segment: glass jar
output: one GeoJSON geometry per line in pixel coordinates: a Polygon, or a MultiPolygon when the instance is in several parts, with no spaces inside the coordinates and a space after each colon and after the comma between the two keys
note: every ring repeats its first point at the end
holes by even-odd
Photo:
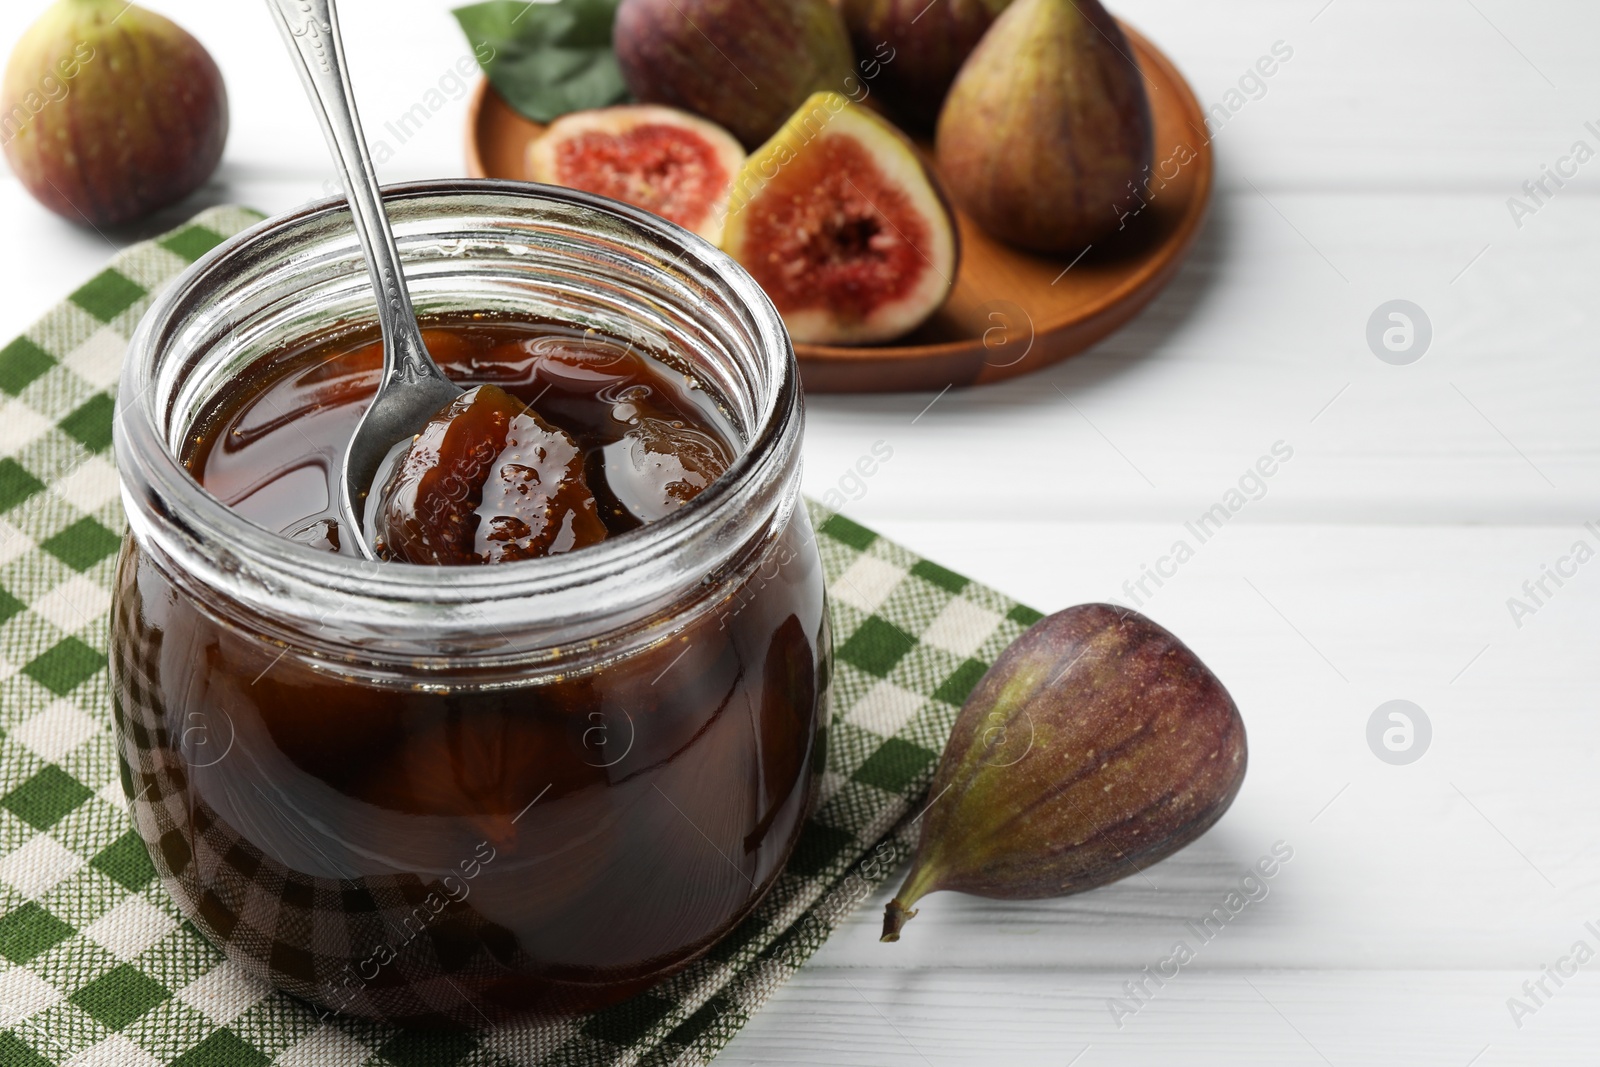
{"type": "Polygon", "coordinates": [[[365,268],[342,201],[325,201],[256,227],[214,250],[161,296],[139,327],[121,383],[115,442],[130,530],[119,565],[111,641],[118,747],[133,819],[167,888],[196,926],[247,971],[336,1012],[401,1024],[468,1024],[589,1011],[642,990],[705,950],[749,913],[778,876],[803,825],[821,760],[830,646],[820,562],[798,491],[802,409],[795,358],[780,319],[753,280],[708,244],[650,215],[571,191],[481,180],[393,187],[385,196],[419,315],[488,311],[580,326],[635,344],[694,378],[719,400],[743,450],[725,476],[669,517],[572,554],[498,566],[442,568],[367,562],[297,544],[244,520],[202,489],[179,461],[197,416],[244,370],[307,337],[371,329],[375,317],[365,268]]]}

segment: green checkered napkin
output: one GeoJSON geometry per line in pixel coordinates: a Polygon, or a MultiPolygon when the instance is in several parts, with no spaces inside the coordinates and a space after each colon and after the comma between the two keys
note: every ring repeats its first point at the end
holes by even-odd
{"type": "Polygon", "coordinates": [[[993,659],[1039,614],[913,554],[845,518],[811,506],[831,595],[837,658],[827,767],[819,802],[791,863],[759,910],[701,961],[632,1001],[562,1026],[480,1032],[407,1032],[346,1020],[320,1022],[316,1011],[245,976],[184,921],[160,884],[126,813],[113,744],[105,650],[112,575],[123,523],[110,453],[112,397],[129,335],[156,292],[207,250],[260,218],[239,208],[216,208],[163,238],[131,248],[0,353],[0,1066],[151,1067],[290,1067],[504,1067],[539,1064],[664,1065],[706,1063],[906,853],[909,823],[960,704],[993,659]]]}

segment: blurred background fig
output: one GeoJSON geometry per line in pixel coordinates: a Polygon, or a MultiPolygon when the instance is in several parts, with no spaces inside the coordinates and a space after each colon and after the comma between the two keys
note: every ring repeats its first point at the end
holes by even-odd
{"type": "Polygon", "coordinates": [[[830,0],[622,0],[612,33],[615,52],[629,91],[641,102],[664,104],[696,113],[728,129],[748,148],[759,146],[775,133],[793,111],[815,91],[845,91],[855,84],[852,50],[844,25],[830,0]]]}
{"type": "Polygon", "coordinates": [[[556,120],[529,148],[529,174],[534,181],[590,191],[649,210],[715,243],[720,241],[735,177],[744,161],[744,150],[731,134],[711,122],[675,109],[654,105],[625,105],[571,113],[556,120]]]}
{"type": "Polygon", "coordinates": [[[863,62],[862,76],[873,92],[880,93],[895,118],[908,129],[920,133],[932,133],[945,97],[960,67],[995,19],[1012,0],[943,0],[931,6],[926,0],[842,0],[840,8],[856,52],[863,62]]]}
{"type": "Polygon", "coordinates": [[[736,180],[722,248],[748,270],[774,302],[796,344],[868,344],[892,340],[917,327],[946,301],[957,272],[960,245],[953,217],[932,176],[905,135],[885,119],[835,93],[819,93],[808,99],[768,143],[749,157],[736,180]]]}
{"type": "Polygon", "coordinates": [[[904,885],[886,909],[882,940],[895,942],[919,899],[939,889],[1003,899],[1048,898],[1093,889],[1130,875],[1193,842],[1221,817],[1239,791],[1247,766],[1246,730],[1236,706],[1218,678],[1177,637],[1135,611],[1094,603],[1068,609],[1040,621],[1009,647],[979,682],[962,708],[936,771],[914,861],[904,885]]]}
{"type": "Polygon", "coordinates": [[[220,161],[228,129],[227,97],[219,69],[202,45],[169,19],[121,0],[57,0],[20,39],[8,62],[0,95],[0,133],[11,169],[37,200],[64,218],[98,227],[134,222],[187,197],[209,179],[220,161]]]}
{"type": "Polygon", "coordinates": [[[1015,0],[999,16],[957,74],[937,123],[937,166],[955,200],[988,234],[1020,248],[1047,253],[1076,253],[1120,226],[1123,215],[1135,205],[1153,155],[1151,114],[1142,76],[1131,48],[1115,19],[1095,0],[1015,0]]]}

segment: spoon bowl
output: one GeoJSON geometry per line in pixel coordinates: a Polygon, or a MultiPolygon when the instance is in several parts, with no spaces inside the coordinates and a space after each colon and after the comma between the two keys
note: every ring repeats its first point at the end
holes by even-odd
{"type": "Polygon", "coordinates": [[[440,373],[438,378],[425,377],[412,380],[385,376],[371,404],[346,449],[341,474],[341,504],[346,526],[355,532],[359,549],[369,558],[376,558],[373,549],[377,516],[376,497],[381,490],[380,475],[385,479],[399,462],[401,447],[434,415],[462,393],[464,389],[440,373]]]}

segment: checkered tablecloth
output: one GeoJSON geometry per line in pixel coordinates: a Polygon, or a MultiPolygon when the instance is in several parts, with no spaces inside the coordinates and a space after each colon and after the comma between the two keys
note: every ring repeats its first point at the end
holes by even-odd
{"type": "Polygon", "coordinates": [[[261,1067],[268,1064],[302,1067],[505,1067],[540,1064],[664,1065],[706,1063],[908,853],[908,823],[961,702],[999,652],[1039,614],[917,556],[843,517],[811,506],[831,595],[837,659],[826,770],[819,804],[786,871],[758,911],[706,957],[649,992],[614,1008],[554,1028],[409,1032],[349,1021],[320,1022],[316,1011],[241,974],[177,912],[129,822],[113,744],[106,656],[111,579],[123,524],[110,451],[113,396],[128,338],[154,293],[205,252],[260,217],[239,208],[216,208],[169,235],[130,249],[0,352],[0,1064],[4,1067],[261,1067]]]}

